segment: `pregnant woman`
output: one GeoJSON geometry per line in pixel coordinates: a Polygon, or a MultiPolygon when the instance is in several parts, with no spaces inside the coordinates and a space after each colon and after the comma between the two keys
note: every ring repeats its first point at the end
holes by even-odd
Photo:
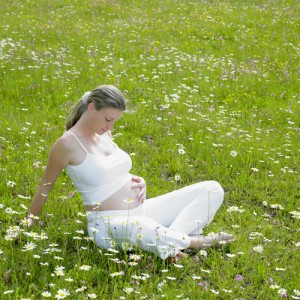
{"type": "Polygon", "coordinates": [[[184,256],[181,250],[189,248],[193,249],[233,241],[234,237],[230,234],[220,233],[207,236],[202,236],[202,228],[211,221],[223,201],[224,193],[220,184],[214,181],[206,181],[194,184],[151,199],[146,199],[146,185],[143,178],[131,174],[132,162],[130,156],[116,145],[112,139],[111,132],[116,121],[120,119],[126,108],[126,103],[123,95],[116,87],[108,85],[102,85],[85,94],[74,107],[67,120],[66,131],[52,146],[45,171],[40,184],[32,200],[30,211],[31,216],[38,216],[61,171],[66,168],[73,183],[82,197],[86,212],[88,224],[88,232],[98,246],[102,248],[110,248],[116,244],[125,249],[136,247],[156,254],[162,259],[180,257],[184,256]]]}

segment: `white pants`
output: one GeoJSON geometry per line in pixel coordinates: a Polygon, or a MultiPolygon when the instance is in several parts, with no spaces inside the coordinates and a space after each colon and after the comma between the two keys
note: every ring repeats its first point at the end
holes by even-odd
{"type": "Polygon", "coordinates": [[[188,186],[183,188],[154,198],[148,199],[140,206],[136,208],[128,210],[121,210],[99,211],[87,212],[88,228],[88,232],[98,246],[105,249],[112,248],[116,244],[127,250],[131,246],[136,246],[141,249],[157,254],[160,258],[164,259],[170,256],[175,256],[180,250],[188,248],[190,244],[190,239],[189,235],[197,234],[201,234],[204,226],[210,223],[221,204],[224,197],[224,193],[222,188],[218,182],[214,181],[205,181],[188,186]]]}

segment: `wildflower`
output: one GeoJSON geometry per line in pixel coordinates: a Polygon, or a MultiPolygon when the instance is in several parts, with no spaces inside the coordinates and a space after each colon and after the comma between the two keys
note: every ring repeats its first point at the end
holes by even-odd
{"type": "Polygon", "coordinates": [[[219,294],[219,292],[212,289],[210,289],[211,292],[217,295],[219,294]]]}
{"type": "Polygon", "coordinates": [[[263,239],[265,243],[270,242],[271,242],[273,241],[264,237],[264,239],[263,239]]]}
{"type": "Polygon", "coordinates": [[[275,209],[283,210],[284,209],[282,205],[278,204],[272,204],[271,203],[270,208],[275,209]]]}
{"type": "Polygon", "coordinates": [[[59,289],[55,297],[55,298],[60,299],[64,299],[66,297],[70,295],[69,291],[65,289],[59,289]]]}
{"type": "Polygon", "coordinates": [[[4,294],[10,294],[14,292],[14,290],[8,290],[3,293],[4,294]]]}
{"type": "Polygon", "coordinates": [[[181,176],[177,174],[177,175],[174,176],[175,181],[180,181],[181,180],[181,176]]]}
{"type": "Polygon", "coordinates": [[[221,144],[217,144],[213,143],[212,145],[217,148],[218,147],[223,147],[225,145],[221,144]]]}
{"type": "Polygon", "coordinates": [[[47,291],[43,291],[45,292],[42,292],[42,296],[45,298],[47,298],[51,297],[51,293],[47,291]]]}
{"type": "Polygon", "coordinates": [[[89,271],[91,268],[92,267],[87,265],[83,265],[78,269],[82,270],[89,271]]]}
{"type": "Polygon", "coordinates": [[[143,276],[140,278],[143,280],[145,280],[151,277],[150,275],[146,273],[142,273],[143,276]]]}
{"type": "Polygon", "coordinates": [[[199,253],[201,256],[206,257],[207,257],[207,251],[204,250],[200,250],[199,253]]]}
{"type": "Polygon", "coordinates": [[[5,209],[5,213],[8,214],[12,214],[10,215],[17,214],[18,214],[18,212],[13,210],[12,208],[8,207],[5,209]]]}
{"type": "Polygon", "coordinates": [[[236,276],[236,281],[239,282],[243,280],[243,276],[239,274],[237,275],[236,276]]]}
{"type": "Polygon", "coordinates": [[[282,288],[280,288],[277,292],[278,294],[285,298],[287,298],[288,297],[286,289],[282,288]]]}
{"type": "Polygon", "coordinates": [[[76,289],[75,291],[76,293],[81,292],[82,292],[88,288],[86,286],[82,286],[82,287],[76,289]]]}
{"type": "Polygon", "coordinates": [[[176,277],[171,277],[167,276],[166,278],[170,280],[176,280],[176,277]]]}
{"type": "Polygon", "coordinates": [[[30,231],[32,232],[24,232],[24,233],[26,236],[34,238],[34,240],[38,240],[39,238],[39,237],[38,233],[34,232],[30,231]]]}
{"type": "Polygon", "coordinates": [[[8,181],[6,182],[7,186],[12,187],[13,187],[17,184],[13,181],[8,181]]]}
{"type": "Polygon", "coordinates": [[[220,245],[224,245],[228,242],[224,240],[225,241],[219,241],[218,244],[220,245]]]}
{"type": "Polygon", "coordinates": [[[253,167],[250,169],[254,172],[259,172],[259,169],[253,167]]]}
{"type": "Polygon", "coordinates": [[[3,250],[0,249],[0,255],[4,253],[3,250]]]}
{"type": "Polygon", "coordinates": [[[233,206],[229,206],[229,209],[228,207],[227,212],[237,212],[241,213],[245,211],[246,210],[241,209],[241,207],[233,206]]]}
{"type": "Polygon", "coordinates": [[[129,294],[134,291],[134,289],[129,287],[127,287],[123,289],[126,294],[129,294]]]}
{"type": "Polygon", "coordinates": [[[115,272],[110,274],[111,277],[115,277],[119,276],[124,275],[124,272],[122,271],[118,272],[115,272]]]}
{"type": "Polygon", "coordinates": [[[55,271],[53,272],[58,276],[64,276],[65,275],[64,270],[63,272],[64,267],[56,267],[55,271]]]}
{"type": "Polygon", "coordinates": [[[32,214],[29,214],[28,217],[35,220],[39,220],[39,217],[32,214]]]}
{"type": "Polygon", "coordinates": [[[232,293],[232,290],[221,289],[223,290],[221,291],[224,291],[226,293],[232,293]]]}
{"type": "Polygon", "coordinates": [[[32,219],[30,218],[23,218],[25,219],[21,220],[21,222],[20,222],[23,226],[28,227],[32,225],[32,219]]]}
{"type": "Polygon", "coordinates": [[[91,227],[88,229],[90,229],[92,233],[97,233],[99,230],[95,227],[91,227]]]}
{"type": "Polygon", "coordinates": [[[138,235],[137,233],[137,240],[142,240],[143,236],[143,235],[139,233],[138,235]]]}
{"type": "Polygon", "coordinates": [[[273,289],[278,289],[281,287],[277,286],[279,285],[274,284],[270,285],[270,288],[273,289]]]}
{"type": "Polygon", "coordinates": [[[285,268],[280,268],[276,267],[275,270],[278,271],[285,271],[287,269],[285,268]]]}
{"type": "Polygon", "coordinates": [[[59,260],[63,260],[63,258],[59,256],[54,256],[54,259],[59,260]]]}
{"type": "Polygon", "coordinates": [[[133,249],[133,246],[130,244],[126,242],[122,242],[121,247],[123,250],[128,250],[129,251],[133,249]]]}
{"type": "Polygon", "coordinates": [[[175,264],[175,262],[173,265],[178,268],[183,268],[183,265],[179,264],[175,264]]]}
{"type": "MultiPolygon", "coordinates": [[[[109,248],[108,251],[116,254],[120,252],[119,251],[115,249],[111,248],[109,248]]],[[[114,246],[115,246],[115,245],[114,244],[114,246]]]]}
{"type": "Polygon", "coordinates": [[[37,245],[32,242],[27,243],[25,246],[24,246],[22,251],[31,251],[35,249],[36,246],[37,245]]]}
{"type": "Polygon", "coordinates": [[[128,204],[132,203],[133,202],[135,201],[129,198],[127,198],[122,201],[128,204]]]}
{"type": "Polygon", "coordinates": [[[201,271],[209,274],[210,272],[210,270],[201,269],[201,271]]]}
{"type": "Polygon", "coordinates": [[[295,289],[293,291],[296,296],[300,296],[300,291],[295,289]]]}
{"type": "Polygon", "coordinates": [[[252,232],[249,234],[249,238],[251,239],[255,239],[256,237],[263,236],[263,234],[258,232],[252,232]]]}
{"type": "Polygon", "coordinates": [[[66,278],[65,281],[69,282],[73,282],[75,280],[73,279],[69,277],[70,278],[66,278]]]}
{"type": "Polygon", "coordinates": [[[104,237],[103,239],[107,241],[109,241],[110,245],[111,248],[115,248],[117,244],[115,241],[108,237],[104,237]]]}
{"type": "MultiPolygon", "coordinates": [[[[26,205],[22,204],[19,205],[23,208],[23,209],[27,211],[28,209],[28,207],[26,205]]],[[[19,196],[20,196],[20,195],[19,194],[19,196]]]]}
{"type": "Polygon", "coordinates": [[[254,247],[253,246],[253,251],[258,253],[262,253],[263,251],[263,246],[259,245],[254,247]]]}
{"type": "Polygon", "coordinates": [[[158,283],[158,285],[157,286],[159,291],[161,291],[163,286],[164,286],[166,282],[164,279],[162,282],[158,283]]]}
{"type": "Polygon", "coordinates": [[[130,254],[129,258],[133,260],[140,260],[141,259],[141,255],[134,254],[130,254]]]}
{"type": "Polygon", "coordinates": [[[300,212],[297,211],[293,211],[289,213],[292,215],[292,218],[300,219],[300,212]]]}
{"type": "Polygon", "coordinates": [[[237,155],[237,151],[233,150],[230,152],[230,154],[232,157],[236,157],[237,155]]]}
{"type": "Polygon", "coordinates": [[[97,295],[95,294],[88,294],[88,298],[95,299],[97,298],[97,295]]]}
{"type": "Polygon", "coordinates": [[[233,254],[227,253],[226,256],[230,258],[232,258],[236,256],[237,255],[233,254]]]}
{"type": "Polygon", "coordinates": [[[179,148],[178,151],[178,153],[182,155],[185,154],[185,150],[183,148],[179,148]]]}

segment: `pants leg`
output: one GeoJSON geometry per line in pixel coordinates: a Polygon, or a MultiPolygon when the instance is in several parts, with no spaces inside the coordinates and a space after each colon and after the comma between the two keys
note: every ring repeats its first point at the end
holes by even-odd
{"type": "Polygon", "coordinates": [[[93,212],[88,214],[88,230],[89,234],[100,248],[108,249],[113,247],[115,243],[124,248],[128,247],[128,245],[132,245],[144,250],[157,254],[160,258],[165,259],[170,256],[176,256],[177,253],[183,249],[188,248],[191,239],[185,234],[163,226],[156,221],[143,215],[143,209],[141,205],[140,207],[126,211],[123,210],[119,211],[93,212]]]}
{"type": "Polygon", "coordinates": [[[175,191],[150,199],[146,200],[146,216],[155,220],[159,223],[171,229],[188,234],[201,234],[203,227],[210,223],[223,201],[224,196],[224,192],[220,184],[215,181],[206,181],[191,185],[175,191]]]}

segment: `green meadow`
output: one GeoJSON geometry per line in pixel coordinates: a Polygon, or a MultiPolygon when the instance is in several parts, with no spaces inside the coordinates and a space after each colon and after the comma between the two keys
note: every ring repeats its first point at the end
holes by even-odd
{"type": "Polygon", "coordinates": [[[193,0],[189,1],[165,0],[34,0],[30,1],[0,0],[0,86],[0,299],[280,299],[300,299],[300,167],[300,102],[299,25],[300,8],[298,0],[193,0]],[[106,250],[97,248],[87,234],[87,227],[83,203],[65,172],[61,174],[43,210],[39,226],[27,227],[27,211],[42,175],[51,145],[64,133],[65,119],[71,107],[86,92],[102,84],[112,84],[118,87],[128,99],[128,110],[116,124],[113,133],[116,143],[131,155],[133,162],[133,173],[146,178],[148,198],[204,180],[218,180],[225,190],[224,203],[211,224],[205,228],[205,233],[224,231],[235,234],[237,241],[217,249],[207,248],[186,252],[189,257],[170,264],[152,254],[135,249],[127,253],[117,247],[106,250]]]}

